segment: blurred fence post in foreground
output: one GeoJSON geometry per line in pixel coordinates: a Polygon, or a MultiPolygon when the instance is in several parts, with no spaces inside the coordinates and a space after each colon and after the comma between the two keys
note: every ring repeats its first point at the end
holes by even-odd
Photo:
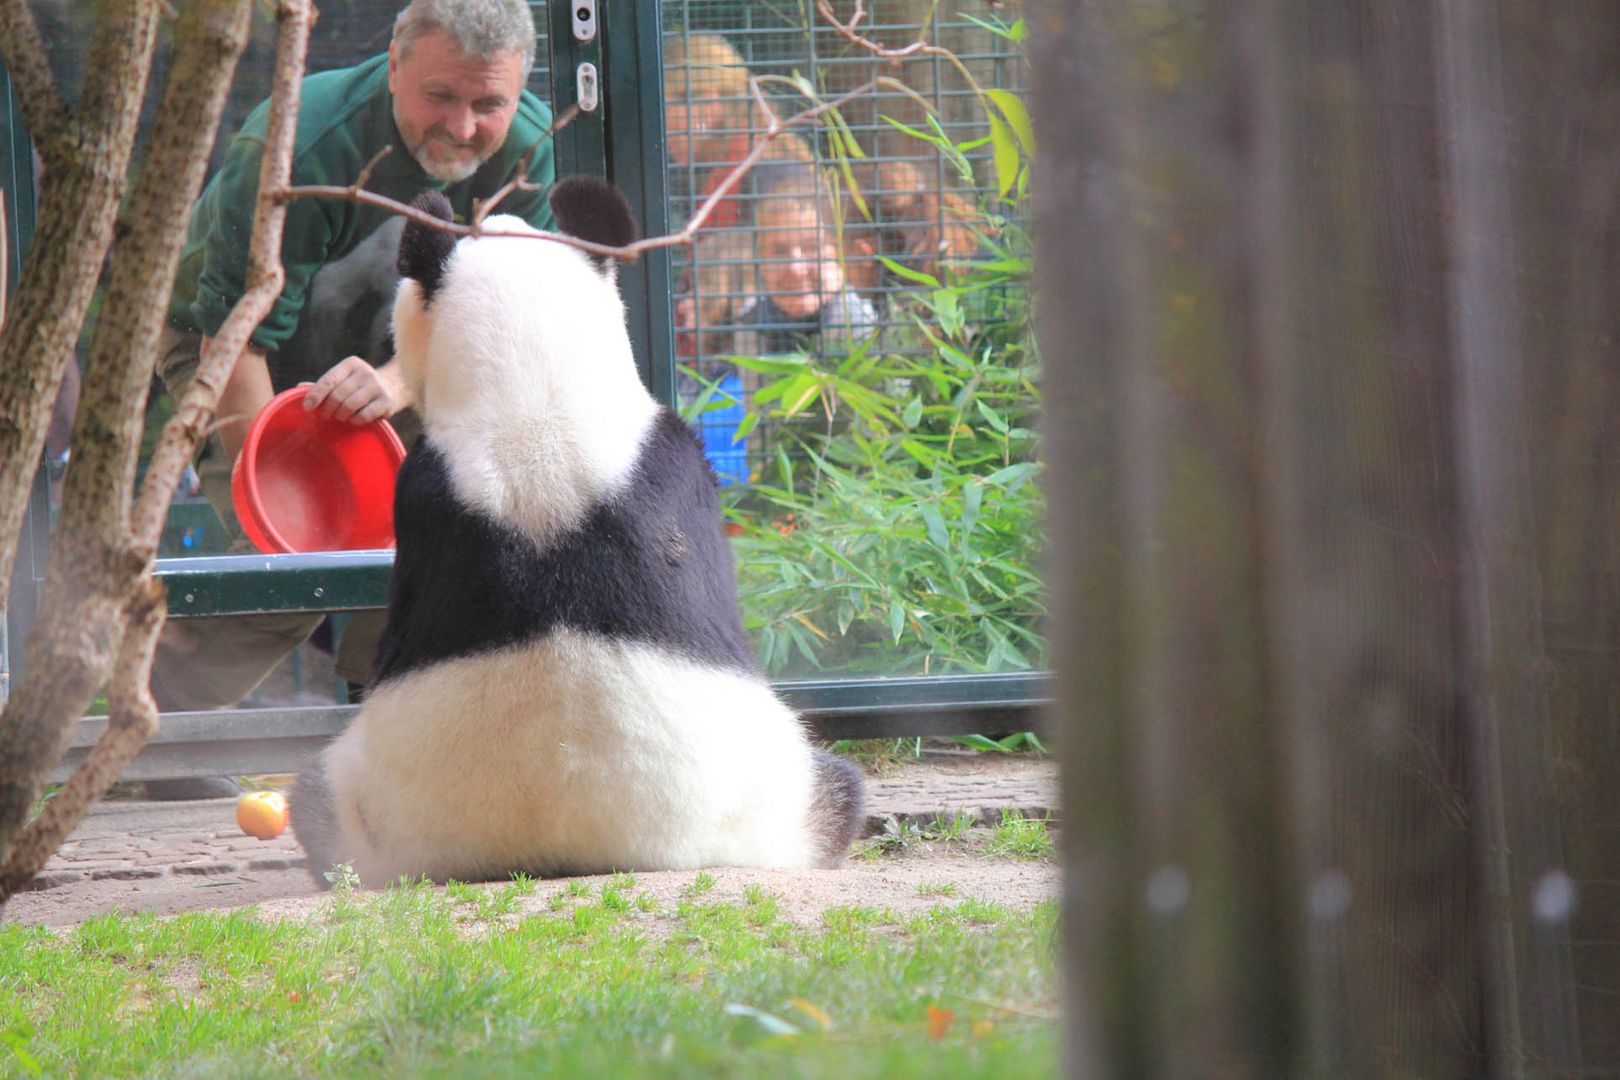
{"type": "Polygon", "coordinates": [[[1046,2],[1030,17],[1037,54],[1039,290],[1051,504],[1053,640],[1063,711],[1070,1071],[1102,1076],[1620,1076],[1620,7],[1594,0],[1171,0],[1046,2]]]}

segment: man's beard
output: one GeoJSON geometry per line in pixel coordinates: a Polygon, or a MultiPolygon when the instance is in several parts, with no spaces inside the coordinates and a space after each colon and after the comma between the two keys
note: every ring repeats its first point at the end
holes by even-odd
{"type": "Polygon", "coordinates": [[[461,148],[462,145],[449,138],[440,129],[429,129],[418,144],[410,149],[413,157],[426,172],[437,179],[450,183],[460,182],[472,176],[493,153],[477,151],[471,159],[435,157],[430,151],[436,146],[461,148]]]}

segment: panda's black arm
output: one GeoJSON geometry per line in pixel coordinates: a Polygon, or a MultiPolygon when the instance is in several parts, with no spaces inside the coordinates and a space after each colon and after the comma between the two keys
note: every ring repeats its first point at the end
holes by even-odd
{"type": "Polygon", "coordinates": [[[394,510],[396,541],[396,551],[389,582],[387,614],[376,657],[376,677],[379,681],[399,672],[408,644],[416,635],[415,621],[422,616],[423,591],[431,586],[433,567],[454,553],[445,551],[444,531],[434,523],[442,481],[442,461],[424,441],[411,451],[398,475],[394,510]]]}

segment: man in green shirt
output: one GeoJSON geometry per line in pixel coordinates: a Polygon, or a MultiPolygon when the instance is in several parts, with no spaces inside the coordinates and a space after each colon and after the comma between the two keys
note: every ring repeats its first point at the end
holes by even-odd
{"type": "MultiPolygon", "coordinates": [[[[515,189],[500,206],[543,230],[555,227],[546,198],[554,178],[550,111],[524,87],[535,53],[535,29],[526,0],[412,0],[397,18],[389,51],[355,67],[308,76],[303,83],[292,169],[293,185],[351,185],[384,146],[394,147],[370,172],[366,189],[407,204],[424,189],[441,190],[465,221],[476,198],[489,198],[524,165],[533,189],[515,189]]],[[[387,283],[393,280],[389,234],[373,235],[394,217],[384,210],[348,200],[301,198],[289,204],[282,254],[287,278],[282,293],[240,357],[219,399],[219,425],[198,458],[205,493],[242,550],[249,550],[230,503],[230,471],[251,420],[276,392],[301,382],[313,382],[305,406],[356,425],[399,414],[412,403],[392,359],[368,351],[363,334],[337,339],[299,327],[313,308],[340,291],[333,283],[369,252],[383,251],[387,283]]],[[[174,291],[159,370],[176,398],[191,384],[203,349],[242,294],[268,111],[267,102],[251,112],[195,207],[174,291]]],[[[153,667],[152,691],[165,710],[226,707],[244,697],[321,622],[320,616],[288,615],[169,622],[153,667]]],[[[339,655],[339,674],[353,682],[369,682],[378,618],[355,618],[339,655]]],[[[392,302],[372,288],[369,303],[378,310],[392,302]]]]}

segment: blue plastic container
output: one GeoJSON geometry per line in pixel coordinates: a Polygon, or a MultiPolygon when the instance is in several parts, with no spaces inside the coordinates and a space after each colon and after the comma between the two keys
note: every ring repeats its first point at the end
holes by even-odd
{"type": "Polygon", "coordinates": [[[746,482],[748,475],[746,457],[747,437],[736,441],[735,436],[745,414],[742,399],[743,392],[740,378],[736,373],[721,378],[709,409],[698,417],[699,431],[705,454],[721,485],[746,482]]]}

